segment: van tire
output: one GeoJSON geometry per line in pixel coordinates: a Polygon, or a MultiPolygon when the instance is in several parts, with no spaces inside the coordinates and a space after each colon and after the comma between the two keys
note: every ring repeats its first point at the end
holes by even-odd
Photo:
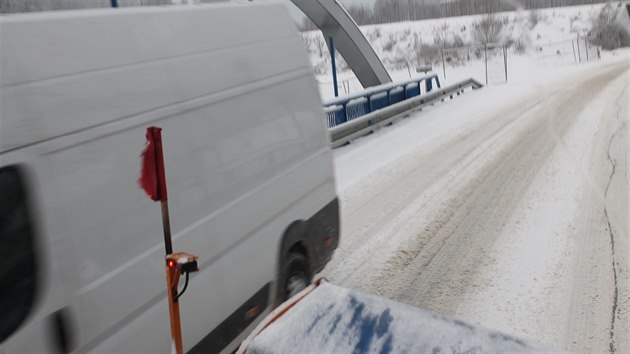
{"type": "Polygon", "coordinates": [[[307,258],[303,254],[293,252],[288,255],[284,264],[283,274],[286,275],[283,277],[282,296],[282,301],[285,301],[298,293],[309,285],[312,280],[312,276],[307,258]]]}

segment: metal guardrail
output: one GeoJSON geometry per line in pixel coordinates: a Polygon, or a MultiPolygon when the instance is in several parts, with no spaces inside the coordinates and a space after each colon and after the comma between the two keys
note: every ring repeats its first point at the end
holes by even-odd
{"type": "MultiPolygon", "coordinates": [[[[413,109],[416,109],[442,99],[448,96],[453,97],[453,93],[458,95],[469,87],[476,89],[482,88],[485,85],[471,78],[461,82],[436,90],[420,96],[413,97],[371,112],[328,129],[331,136],[332,146],[337,147],[345,144],[355,138],[370,133],[413,109]]],[[[353,98],[359,100],[364,99],[364,96],[353,98]]]]}
{"type": "Polygon", "coordinates": [[[329,128],[343,124],[370,113],[398,103],[421,95],[423,89],[421,83],[424,82],[424,92],[432,92],[435,84],[439,89],[441,85],[437,74],[433,74],[401,82],[382,85],[370,88],[359,93],[341,98],[330,100],[324,102],[324,108],[327,118],[329,128]]]}

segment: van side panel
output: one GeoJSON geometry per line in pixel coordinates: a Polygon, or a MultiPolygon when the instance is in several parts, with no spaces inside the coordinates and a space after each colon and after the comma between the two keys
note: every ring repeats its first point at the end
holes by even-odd
{"type": "Polygon", "coordinates": [[[300,68],[308,68],[308,61],[293,59],[304,57],[303,48],[276,42],[296,42],[295,29],[291,21],[273,20],[286,18],[286,10],[278,7],[250,4],[238,7],[222,5],[185,7],[110,9],[17,15],[0,17],[2,29],[0,81],[2,85],[3,104],[2,109],[3,128],[0,132],[0,151],[35,142],[124,118],[152,109],[218,92],[300,68]]]}
{"type": "MultiPolygon", "coordinates": [[[[194,276],[184,304],[199,303],[187,318],[198,316],[203,325],[191,324],[186,332],[192,334],[197,330],[212,328],[257,290],[274,279],[278,240],[286,226],[295,220],[307,219],[334,197],[329,151],[322,147],[320,136],[311,134],[318,129],[319,115],[302,111],[303,119],[295,119],[290,112],[299,112],[302,104],[298,98],[285,100],[276,97],[283,92],[294,92],[301,79],[280,84],[151,123],[163,127],[164,144],[175,249],[194,251],[201,256],[200,267],[205,270],[194,276]],[[280,212],[296,207],[295,202],[316,191],[307,204],[280,218],[280,212]],[[265,108],[244,104],[250,98],[274,103],[265,108]],[[220,274],[231,274],[230,280],[222,278],[220,274]]],[[[99,334],[125,323],[127,314],[156,300],[163,291],[163,253],[159,207],[145,196],[136,184],[139,167],[138,154],[142,147],[146,127],[142,126],[51,153],[49,158],[60,189],[66,191],[59,202],[66,210],[73,242],[77,253],[80,279],[77,299],[73,302],[78,316],[83,317],[81,331],[88,343],[99,334]]]]}

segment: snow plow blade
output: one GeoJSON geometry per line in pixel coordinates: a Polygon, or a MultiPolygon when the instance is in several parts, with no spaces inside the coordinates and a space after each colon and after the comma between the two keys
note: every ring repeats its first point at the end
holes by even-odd
{"type": "Polygon", "coordinates": [[[466,323],[462,321],[411,306],[357,291],[340,287],[320,279],[283,304],[266,317],[242,344],[237,353],[259,354],[286,353],[442,353],[559,352],[516,337],[466,323]]]}

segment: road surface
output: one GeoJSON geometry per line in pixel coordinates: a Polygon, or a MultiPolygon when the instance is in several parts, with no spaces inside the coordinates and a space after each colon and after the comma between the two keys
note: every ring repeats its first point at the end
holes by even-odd
{"type": "Polygon", "coordinates": [[[356,288],[528,338],[561,349],[583,352],[630,352],[628,311],[630,306],[628,243],[628,138],[630,67],[627,60],[583,66],[571,75],[547,81],[527,90],[511,90],[509,85],[467,93],[451,103],[437,105],[335,151],[342,215],[342,238],[339,250],[321,275],[342,286],[356,288]]]}

